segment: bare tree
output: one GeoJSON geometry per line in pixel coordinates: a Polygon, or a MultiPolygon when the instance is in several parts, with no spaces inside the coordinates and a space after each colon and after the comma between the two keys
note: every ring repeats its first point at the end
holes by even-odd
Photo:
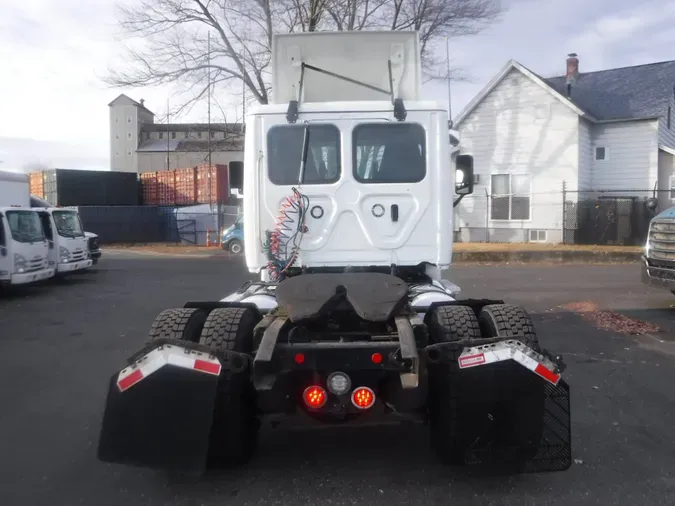
{"type": "Polygon", "coordinates": [[[171,114],[180,114],[207,94],[209,81],[220,89],[229,84],[243,84],[254,102],[269,103],[272,35],[276,33],[346,30],[417,30],[420,36],[423,67],[428,76],[438,77],[435,47],[440,39],[477,34],[499,18],[502,10],[499,0],[141,0],[132,6],[120,6],[122,32],[136,39],[135,44],[126,46],[128,67],[123,69],[112,69],[104,81],[115,87],[137,87],[176,84],[184,91],[182,105],[171,114]],[[211,53],[207,52],[207,32],[211,32],[211,53]]]}

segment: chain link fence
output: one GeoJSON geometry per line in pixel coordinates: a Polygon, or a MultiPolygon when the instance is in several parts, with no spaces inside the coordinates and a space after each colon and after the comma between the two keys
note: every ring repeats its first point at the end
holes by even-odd
{"type": "Polygon", "coordinates": [[[564,244],[643,246],[647,238],[649,223],[656,214],[674,205],[670,190],[597,190],[595,191],[565,191],[563,240],[564,244]]]}
{"type": "Polygon", "coordinates": [[[650,220],[661,211],[675,205],[675,192],[648,189],[620,190],[569,191],[563,188],[558,191],[492,195],[484,189],[462,199],[453,215],[455,242],[500,242],[523,243],[528,242],[597,245],[644,245],[650,220]]]}

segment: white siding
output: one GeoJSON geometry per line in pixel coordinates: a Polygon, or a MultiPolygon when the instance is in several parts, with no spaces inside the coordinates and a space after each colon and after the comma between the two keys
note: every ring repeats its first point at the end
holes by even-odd
{"type": "Polygon", "coordinates": [[[667,108],[664,112],[659,121],[659,143],[671,148],[675,149],[675,90],[670,98],[669,105],[671,110],[670,129],[668,126],[668,118],[667,120],[668,113],[667,108]]]}
{"type": "Polygon", "coordinates": [[[592,140],[592,125],[587,119],[579,118],[579,145],[578,149],[579,157],[578,182],[579,190],[587,190],[591,189],[592,185],[593,155],[592,140]]]}
{"type": "Polygon", "coordinates": [[[593,168],[592,185],[594,190],[649,190],[653,188],[658,176],[658,147],[657,120],[634,121],[615,123],[595,124],[592,131],[593,151],[593,168]],[[595,147],[606,147],[606,160],[595,160],[595,147]]]}
{"type": "Polygon", "coordinates": [[[527,241],[529,229],[546,230],[549,243],[561,240],[562,218],[562,181],[566,181],[568,190],[577,190],[579,157],[579,116],[545,89],[514,68],[484,99],[459,126],[462,152],[473,154],[475,171],[480,178],[473,195],[465,198],[457,208],[456,227],[461,229],[460,236],[462,240],[486,240],[486,224],[489,230],[489,241],[527,241]],[[489,220],[487,195],[491,190],[491,174],[531,174],[532,203],[530,220],[508,221],[489,220]]]}

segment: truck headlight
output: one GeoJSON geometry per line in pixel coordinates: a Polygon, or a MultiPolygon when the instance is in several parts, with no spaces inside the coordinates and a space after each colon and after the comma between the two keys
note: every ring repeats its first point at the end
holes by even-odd
{"type": "Polygon", "coordinates": [[[16,273],[24,273],[27,267],[27,259],[21,255],[19,254],[14,254],[14,258],[15,270],[16,273]]]}
{"type": "Polygon", "coordinates": [[[66,247],[62,246],[59,249],[59,255],[61,259],[61,263],[68,263],[70,260],[71,256],[70,252],[66,247]]]}

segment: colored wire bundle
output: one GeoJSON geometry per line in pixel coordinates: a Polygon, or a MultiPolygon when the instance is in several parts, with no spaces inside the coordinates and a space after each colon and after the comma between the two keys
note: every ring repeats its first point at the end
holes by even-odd
{"type": "Polygon", "coordinates": [[[279,282],[289,268],[293,266],[298,254],[300,242],[305,229],[305,218],[309,203],[309,199],[298,190],[293,187],[293,196],[287,197],[283,202],[273,230],[266,233],[267,237],[264,247],[268,260],[267,265],[271,281],[279,282]]]}

